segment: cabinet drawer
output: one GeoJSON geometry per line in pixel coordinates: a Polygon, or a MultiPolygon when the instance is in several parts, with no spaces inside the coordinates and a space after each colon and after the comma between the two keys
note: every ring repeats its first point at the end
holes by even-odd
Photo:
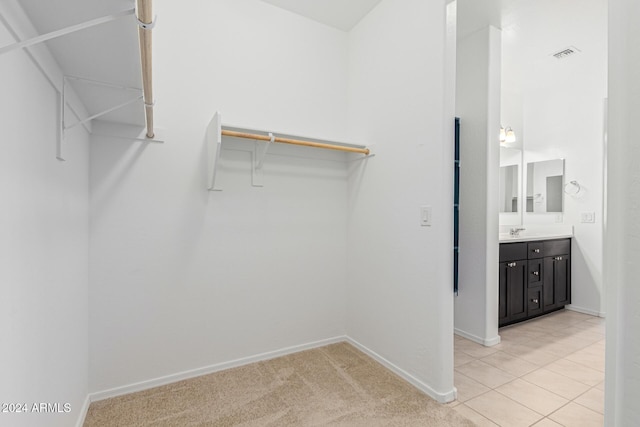
{"type": "Polygon", "coordinates": [[[550,256],[565,255],[570,254],[571,248],[571,239],[560,239],[558,240],[552,240],[544,241],[544,249],[543,247],[544,256],[550,256]]]}
{"type": "Polygon", "coordinates": [[[543,273],[543,259],[542,258],[538,259],[533,259],[528,261],[528,277],[527,282],[529,287],[538,286],[542,285],[543,273]]]}
{"type": "Polygon", "coordinates": [[[528,255],[528,258],[531,259],[542,258],[544,255],[544,242],[540,241],[536,241],[538,242],[529,242],[527,246],[528,247],[527,251],[528,255]]]}
{"type": "Polygon", "coordinates": [[[521,260],[527,260],[527,243],[523,242],[517,242],[515,243],[501,243],[499,251],[499,261],[503,262],[521,260]]]}
{"type": "Polygon", "coordinates": [[[527,295],[527,316],[534,316],[543,313],[542,296],[542,286],[536,286],[538,287],[529,288],[527,295]]]}

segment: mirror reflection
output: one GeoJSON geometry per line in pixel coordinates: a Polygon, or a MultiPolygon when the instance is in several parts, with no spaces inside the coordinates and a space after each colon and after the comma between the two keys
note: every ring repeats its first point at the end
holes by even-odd
{"type": "Polygon", "coordinates": [[[518,199],[519,177],[519,169],[518,165],[501,166],[499,180],[500,184],[499,189],[500,211],[501,213],[510,212],[518,212],[518,199]]]}
{"type": "Polygon", "coordinates": [[[526,186],[526,212],[536,213],[559,212],[563,212],[564,159],[556,159],[552,160],[527,163],[526,186]]]}

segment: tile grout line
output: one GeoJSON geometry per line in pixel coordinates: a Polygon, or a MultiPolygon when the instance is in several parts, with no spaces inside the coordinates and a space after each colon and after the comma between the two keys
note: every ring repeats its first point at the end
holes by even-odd
{"type": "MultiPolygon", "coordinates": [[[[494,352],[478,357],[456,348],[455,350],[463,353],[472,359],[454,367],[455,372],[475,382],[488,389],[460,403],[474,412],[494,423],[498,424],[492,419],[479,413],[466,404],[467,403],[494,390],[502,396],[542,417],[531,425],[535,425],[545,419],[560,425],[563,425],[549,417],[573,403],[596,414],[602,415],[602,413],[580,403],[576,400],[595,389],[601,385],[602,381],[593,385],[567,375],[561,372],[556,372],[548,367],[553,364],[562,361],[573,363],[587,370],[602,373],[602,371],[586,364],[569,359],[573,355],[599,344],[606,339],[605,335],[598,332],[588,330],[601,324],[601,322],[587,322],[594,319],[588,318],[566,324],[558,330],[562,331],[569,328],[573,328],[579,330],[574,333],[555,335],[552,341],[547,343],[551,345],[556,344],[562,345],[562,341],[566,340],[576,346],[570,353],[559,356],[557,354],[540,349],[532,348],[532,350],[544,351],[552,360],[541,365],[522,358],[520,354],[515,354],[506,349],[499,349],[494,352]],[[517,401],[498,389],[519,379],[532,386],[540,389],[552,396],[556,396],[567,401],[547,415],[542,414],[526,404],[517,401]],[[573,398],[569,399],[554,392],[541,385],[535,384],[523,378],[528,375],[542,369],[565,378],[588,388],[573,398]],[[459,371],[458,369],[474,361],[479,361],[514,378],[495,387],[491,387],[484,383],[459,371]],[[513,358],[517,362],[522,362],[536,367],[533,370],[517,375],[507,371],[484,360],[497,354],[499,351],[513,358]],[[590,338],[573,337],[584,332],[601,335],[600,339],[594,340],[593,334],[590,338]]],[[[535,321],[540,319],[532,319],[532,323],[526,322],[535,328],[535,321]]],[[[512,344],[527,347],[517,341],[512,344]]],[[[536,330],[528,331],[524,333],[530,332],[536,335],[536,330]]],[[[538,329],[545,331],[544,327],[538,329]]],[[[514,329],[519,325],[513,325],[514,329]]]]}
{"type": "Polygon", "coordinates": [[[576,401],[578,398],[584,395],[597,387],[597,385],[593,386],[578,396],[574,399],[571,401],[583,407],[599,414],[604,415],[598,411],[595,410],[582,404],[581,403],[576,401]]]}
{"type": "Polygon", "coordinates": [[[499,425],[497,426],[502,427],[493,420],[492,420],[489,418],[478,412],[463,402],[462,401],[460,405],[462,405],[464,406],[478,415],[483,418],[494,424],[499,425]]]}

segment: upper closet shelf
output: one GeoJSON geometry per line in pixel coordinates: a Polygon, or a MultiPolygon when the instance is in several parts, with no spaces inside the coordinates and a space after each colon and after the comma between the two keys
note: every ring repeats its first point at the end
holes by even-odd
{"type": "MultiPolygon", "coordinates": [[[[156,138],[153,126],[153,111],[154,101],[152,87],[152,30],[155,24],[155,19],[152,14],[152,0],[136,0],[136,9],[117,10],[113,13],[35,36],[36,29],[27,14],[29,8],[33,14],[37,10],[35,2],[25,10],[18,1],[17,8],[9,5],[7,9],[0,7],[0,20],[17,42],[4,46],[0,46],[0,55],[17,50],[25,49],[30,59],[42,73],[58,94],[58,129],[56,141],[56,159],[65,161],[63,146],[65,140],[65,132],[76,126],[82,125],[88,133],[92,133],[91,123],[94,119],[105,118],[108,114],[141,101],[144,101],[146,130],[144,136],[135,134],[129,128],[125,133],[110,136],[136,140],[141,139],[147,142],[163,142],[156,138]],[[69,81],[84,82],[84,88],[101,86],[128,92],[132,90],[137,91],[132,80],[138,78],[124,70],[130,70],[127,66],[109,67],[100,73],[117,74],[113,80],[118,84],[80,77],[100,68],[100,62],[94,62],[99,58],[104,58],[103,52],[94,44],[96,34],[85,34],[80,44],[79,39],[67,40],[68,44],[60,44],[54,51],[48,46],[32,49],[36,45],[63,37],[84,30],[130,18],[132,14],[136,16],[140,54],[141,74],[143,86],[141,95],[136,95],[108,108],[103,108],[102,97],[96,97],[91,93],[79,94],[77,88],[70,85],[69,81]],[[72,124],[67,126],[65,114],[67,108],[78,119],[72,124]],[[92,113],[87,107],[86,100],[100,99],[97,104],[101,107],[92,106],[92,113]],[[58,64],[58,59],[71,58],[70,54],[84,61],[68,61],[58,64]],[[10,12],[16,22],[12,25],[3,15],[6,11],[10,12]],[[53,52],[57,53],[61,58],[53,58],[53,52]],[[68,75],[69,68],[75,69],[70,73],[76,76],[68,75]]],[[[121,30],[126,27],[110,27],[112,33],[100,37],[109,40],[127,40],[129,32],[121,30]]],[[[81,17],[85,12],[79,12],[71,5],[65,9],[71,15],[61,20],[66,21],[73,18],[77,11],[81,17]]],[[[123,127],[130,128],[129,119],[123,122],[116,120],[123,127]]],[[[126,61],[127,55],[122,55],[121,61],[126,61]]],[[[74,3],[82,3],[83,0],[78,0],[74,3]]],[[[110,103],[108,95],[106,103],[110,103]]],[[[114,8],[120,7],[115,3],[114,8]]]]}
{"type": "Polygon", "coordinates": [[[221,191],[220,187],[215,189],[215,182],[223,137],[241,138],[264,142],[264,148],[260,150],[256,147],[252,155],[252,185],[262,187],[262,167],[271,143],[289,144],[361,154],[367,157],[372,157],[370,149],[365,146],[305,137],[291,135],[222,124],[221,114],[216,112],[207,129],[207,140],[209,152],[209,177],[208,190],[213,191],[221,191]]]}

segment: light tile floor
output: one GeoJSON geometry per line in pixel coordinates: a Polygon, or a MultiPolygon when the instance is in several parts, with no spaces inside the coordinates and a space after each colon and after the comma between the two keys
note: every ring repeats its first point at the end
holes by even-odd
{"type": "Polygon", "coordinates": [[[572,427],[602,427],[604,410],[604,354],[605,342],[604,319],[566,310],[562,310],[536,319],[500,329],[501,343],[492,347],[486,347],[455,335],[455,373],[454,382],[458,392],[458,399],[448,405],[480,426],[523,427],[527,426],[546,427],[557,426],[572,427]]]}

